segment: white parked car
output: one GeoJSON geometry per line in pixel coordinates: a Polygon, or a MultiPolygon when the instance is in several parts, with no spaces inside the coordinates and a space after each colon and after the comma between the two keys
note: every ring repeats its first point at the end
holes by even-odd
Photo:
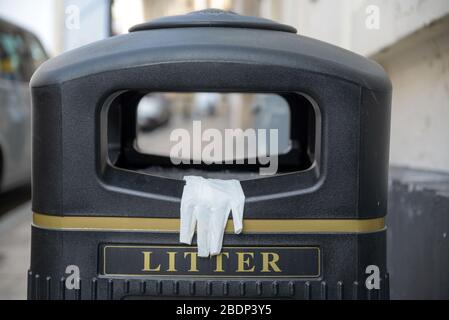
{"type": "Polygon", "coordinates": [[[31,103],[29,85],[30,78],[39,65],[48,58],[39,40],[31,33],[10,23],[0,19],[0,193],[30,182],[31,172],[31,103]]]}

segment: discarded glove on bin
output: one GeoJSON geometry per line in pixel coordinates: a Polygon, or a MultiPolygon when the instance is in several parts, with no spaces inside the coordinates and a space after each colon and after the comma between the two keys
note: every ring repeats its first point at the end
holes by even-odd
{"type": "Polygon", "coordinates": [[[235,234],[241,234],[243,227],[243,217],[245,197],[239,181],[235,180],[230,180],[224,181],[190,176],[183,179],[187,182],[184,188],[181,204],[181,215],[180,242],[186,244],[191,245],[196,228],[197,232],[198,256],[203,257],[215,256],[220,254],[222,249],[223,239],[227,223],[231,212],[233,217],[234,230],[235,234]]]}

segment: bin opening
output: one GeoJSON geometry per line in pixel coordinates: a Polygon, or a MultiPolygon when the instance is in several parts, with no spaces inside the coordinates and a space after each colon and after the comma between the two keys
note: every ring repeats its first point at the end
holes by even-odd
{"type": "Polygon", "coordinates": [[[262,177],[260,168],[269,167],[272,160],[277,162],[275,169],[270,175],[274,175],[305,171],[311,168],[316,161],[315,152],[317,148],[317,117],[314,105],[306,96],[296,93],[239,93],[193,92],[182,93],[168,92],[133,92],[129,91],[114,95],[107,109],[107,139],[109,162],[115,167],[152,175],[176,179],[181,179],[189,174],[209,178],[247,180],[262,177]]]}

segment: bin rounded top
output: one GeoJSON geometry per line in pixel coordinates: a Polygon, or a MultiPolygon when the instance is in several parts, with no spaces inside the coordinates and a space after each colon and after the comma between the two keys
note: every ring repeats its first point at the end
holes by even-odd
{"type": "MultiPolygon", "coordinates": [[[[314,39],[298,35],[295,28],[262,18],[243,16],[230,12],[218,10],[204,10],[181,16],[160,18],[131,28],[130,33],[116,36],[81,47],[54,58],[42,65],[31,80],[31,87],[39,87],[55,84],[60,84],[91,75],[153,65],[212,63],[242,64],[242,66],[275,66],[303,73],[316,74],[343,80],[374,90],[391,91],[391,84],[383,68],[376,63],[354,53],[314,39]]],[[[256,80],[250,79],[245,85],[250,84],[256,80]]]]}
{"type": "Polygon", "coordinates": [[[279,31],[293,33],[297,34],[297,29],[291,26],[274,22],[274,21],[262,18],[249,16],[243,16],[230,11],[225,11],[217,9],[207,9],[183,15],[164,17],[134,26],[128,31],[132,32],[159,29],[179,28],[200,27],[216,27],[239,28],[257,29],[279,31]]]}

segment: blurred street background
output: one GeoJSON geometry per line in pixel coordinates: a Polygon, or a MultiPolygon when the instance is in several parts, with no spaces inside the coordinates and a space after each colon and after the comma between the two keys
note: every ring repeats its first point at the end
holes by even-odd
{"type": "MultiPolygon", "coordinates": [[[[331,43],[375,60],[385,68],[394,86],[391,137],[391,179],[389,223],[389,266],[392,282],[392,298],[440,299],[449,297],[449,171],[449,2],[445,0],[38,0],[0,0],[0,299],[26,299],[26,274],[29,262],[31,210],[29,184],[30,144],[29,93],[27,89],[31,74],[43,60],[73,49],[112,36],[125,33],[133,25],[162,16],[184,14],[191,11],[212,8],[231,10],[237,13],[264,17],[297,27],[301,35],[331,43]]],[[[143,136],[143,145],[154,145],[151,136],[143,136]]],[[[164,125],[167,114],[159,114],[157,126],[164,125]]]]}

